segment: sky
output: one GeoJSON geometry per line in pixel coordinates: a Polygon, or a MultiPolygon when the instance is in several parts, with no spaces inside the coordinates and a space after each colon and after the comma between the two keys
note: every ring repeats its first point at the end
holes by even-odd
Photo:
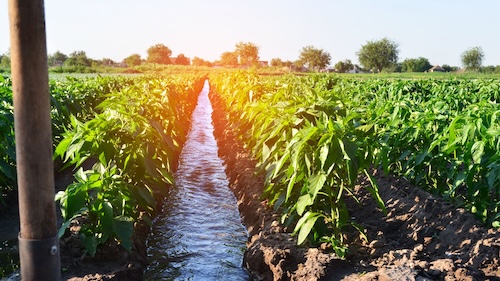
{"type": "MultiPolygon", "coordinates": [[[[145,59],[148,48],[156,44],[163,44],[170,48],[174,57],[181,53],[190,58],[195,56],[211,61],[218,60],[223,52],[233,51],[237,42],[250,42],[258,46],[261,61],[276,58],[293,61],[298,59],[301,49],[306,46],[312,46],[330,53],[332,65],[341,60],[349,59],[358,64],[357,53],[365,43],[387,37],[399,45],[399,60],[422,57],[429,59],[431,64],[461,66],[461,54],[470,47],[480,46],[486,54],[482,65],[500,65],[500,42],[498,16],[500,9],[500,1],[494,0],[463,1],[459,0],[269,0],[111,0],[45,0],[45,10],[48,54],[58,51],[67,54],[76,51],[85,51],[88,57],[95,59],[109,58],[115,61],[121,61],[135,52],[145,59]]],[[[0,3],[0,54],[9,51],[9,33],[8,0],[0,3]]]]}

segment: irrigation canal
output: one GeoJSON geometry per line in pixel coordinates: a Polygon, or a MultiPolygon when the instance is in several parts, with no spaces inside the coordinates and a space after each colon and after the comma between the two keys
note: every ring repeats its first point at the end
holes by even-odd
{"type": "Polygon", "coordinates": [[[213,135],[213,128],[211,116],[212,107],[208,97],[209,85],[207,80],[199,96],[198,103],[193,113],[191,129],[180,157],[179,167],[175,175],[176,187],[172,189],[165,203],[163,211],[154,222],[154,226],[148,240],[148,256],[149,266],[144,275],[144,280],[250,280],[249,274],[242,267],[242,260],[247,234],[241,222],[236,199],[228,187],[228,183],[222,161],[218,156],[218,149],[216,141],[213,135]]]}

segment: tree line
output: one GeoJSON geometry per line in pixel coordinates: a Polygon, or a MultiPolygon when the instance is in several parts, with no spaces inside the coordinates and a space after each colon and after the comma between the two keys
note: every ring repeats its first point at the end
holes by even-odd
{"type": "MultiPolygon", "coordinates": [[[[385,71],[390,72],[425,72],[430,70],[433,66],[427,58],[422,57],[405,59],[399,63],[399,47],[397,43],[387,38],[371,41],[361,46],[361,49],[356,54],[361,65],[355,65],[348,59],[337,62],[334,66],[334,71],[343,73],[351,71],[381,72],[385,71]]],[[[325,68],[330,65],[331,59],[331,55],[322,49],[319,49],[312,46],[306,46],[301,51],[298,60],[290,64],[298,68],[305,68],[317,71],[325,68]]],[[[461,61],[465,69],[479,72],[494,73],[500,73],[500,66],[491,66],[483,67],[482,63],[485,55],[481,47],[474,47],[464,51],[461,55],[461,61]]],[[[439,70],[449,72],[460,70],[458,66],[450,66],[445,64],[439,70]]],[[[271,65],[281,66],[285,64],[279,59],[272,59],[271,65]]]]}
{"type": "MultiPolygon", "coordinates": [[[[202,66],[241,67],[254,67],[267,66],[267,62],[259,61],[259,47],[252,42],[240,42],[235,45],[234,50],[223,52],[218,60],[211,62],[198,57],[190,59],[181,53],[176,57],[172,57],[172,50],[163,44],[156,44],[147,49],[147,58],[142,58],[139,54],[135,53],[125,58],[120,62],[116,62],[108,58],[97,60],[88,57],[84,51],[75,51],[67,55],[59,51],[48,55],[48,66],[54,68],[60,67],[62,71],[85,72],[92,67],[132,67],[147,63],[202,66]]],[[[407,58],[399,62],[399,47],[397,43],[387,38],[382,39],[365,42],[356,54],[360,65],[354,64],[348,59],[339,61],[333,65],[334,71],[342,73],[354,71],[375,72],[427,72],[433,67],[427,58],[422,57],[414,58],[407,58]]],[[[270,67],[284,67],[300,71],[325,71],[331,62],[331,56],[329,52],[313,46],[306,46],[301,49],[297,61],[284,61],[279,58],[271,58],[270,67]]],[[[481,66],[485,55],[481,47],[474,47],[464,51],[461,55],[461,62],[466,70],[488,73],[500,73],[500,66],[481,66]]],[[[0,70],[10,68],[10,53],[0,54],[0,70]]],[[[442,65],[440,70],[450,72],[460,70],[457,66],[442,65]]]]}

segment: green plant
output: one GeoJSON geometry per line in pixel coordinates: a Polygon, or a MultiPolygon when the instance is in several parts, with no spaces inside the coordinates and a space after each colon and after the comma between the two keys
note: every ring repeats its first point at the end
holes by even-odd
{"type": "Polygon", "coordinates": [[[167,80],[162,77],[146,77],[135,79],[131,85],[106,95],[106,99],[96,107],[97,114],[90,120],[82,122],[72,115],[70,129],[63,136],[55,151],[55,157],[63,159],[67,167],[71,166],[77,168],[86,163],[94,163],[90,170],[79,169],[75,175],[77,182],[71,185],[64,191],[59,193],[56,199],[60,202],[63,212],[64,223],[61,228],[60,235],[64,234],[66,228],[76,219],[83,221],[83,226],[79,233],[85,242],[87,252],[92,255],[96,254],[97,247],[112,238],[118,240],[125,249],[130,250],[132,224],[140,219],[149,224],[156,210],[157,197],[166,195],[167,187],[173,184],[172,172],[176,169],[178,156],[187,133],[185,129],[195,105],[197,96],[203,85],[203,76],[181,76],[176,79],[172,78],[167,80]]]}
{"type": "MultiPolygon", "coordinates": [[[[366,170],[373,164],[375,144],[373,126],[365,124],[358,113],[347,110],[343,102],[338,96],[332,95],[329,89],[336,81],[323,81],[317,76],[302,78],[288,77],[281,79],[264,81],[254,75],[238,73],[232,76],[211,78],[216,92],[226,101],[233,129],[238,132],[259,163],[257,168],[265,175],[265,189],[263,195],[276,210],[282,212],[282,222],[289,224],[295,223],[294,233],[298,234],[298,243],[301,244],[308,240],[313,243],[322,242],[329,242],[338,255],[344,257],[346,249],[343,232],[347,226],[354,226],[364,235],[361,226],[351,221],[344,201],[347,196],[353,196],[353,189],[359,174],[364,173],[369,176],[366,170]]],[[[369,189],[383,210],[385,206],[378,194],[376,184],[370,176],[372,185],[369,189]]]]}

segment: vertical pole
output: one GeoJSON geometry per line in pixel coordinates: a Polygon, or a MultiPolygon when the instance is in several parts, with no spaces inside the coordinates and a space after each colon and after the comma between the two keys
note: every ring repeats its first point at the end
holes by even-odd
{"type": "Polygon", "coordinates": [[[22,280],[60,280],[60,256],[54,197],[55,193],[52,154],[52,140],[50,110],[45,22],[43,0],[9,0],[10,35],[11,43],[11,68],[12,76],[17,169],[19,197],[19,208],[20,222],[19,245],[21,273],[22,280]]]}

